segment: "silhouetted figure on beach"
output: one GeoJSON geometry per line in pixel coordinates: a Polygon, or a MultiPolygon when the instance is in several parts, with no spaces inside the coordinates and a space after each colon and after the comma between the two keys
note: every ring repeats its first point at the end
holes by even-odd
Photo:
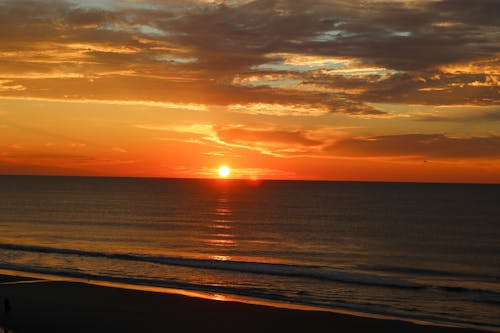
{"type": "Polygon", "coordinates": [[[7,319],[9,312],[10,314],[11,308],[10,300],[7,298],[5,298],[4,303],[4,310],[5,316],[7,319]]]}
{"type": "Polygon", "coordinates": [[[8,328],[8,317],[10,312],[12,308],[11,307],[10,300],[7,298],[5,298],[4,301],[4,333],[6,333],[9,331],[8,328]]]}

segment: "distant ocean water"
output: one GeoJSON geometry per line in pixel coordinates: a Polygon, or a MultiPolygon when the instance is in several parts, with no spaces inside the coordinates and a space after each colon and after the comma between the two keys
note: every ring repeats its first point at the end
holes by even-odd
{"type": "Polygon", "coordinates": [[[454,325],[500,331],[500,185],[336,182],[211,180],[66,177],[0,176],[0,268],[4,269],[124,283],[237,295],[272,301],[332,309],[339,309],[454,325]]]}

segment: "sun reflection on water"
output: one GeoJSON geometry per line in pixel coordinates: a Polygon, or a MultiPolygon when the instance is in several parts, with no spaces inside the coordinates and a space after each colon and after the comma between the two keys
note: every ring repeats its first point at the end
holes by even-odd
{"type": "Polygon", "coordinates": [[[230,201],[227,192],[222,191],[216,201],[215,207],[213,211],[213,217],[208,225],[209,229],[209,233],[207,238],[204,242],[214,249],[216,249],[216,254],[210,256],[211,259],[218,260],[231,260],[231,256],[219,252],[228,249],[233,248],[238,245],[235,239],[233,212],[230,206],[230,201]]]}

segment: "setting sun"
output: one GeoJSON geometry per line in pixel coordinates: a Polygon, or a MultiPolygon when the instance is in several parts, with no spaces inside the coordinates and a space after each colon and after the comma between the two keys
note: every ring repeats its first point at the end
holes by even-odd
{"type": "Polygon", "coordinates": [[[219,167],[218,172],[219,176],[222,177],[226,177],[230,174],[230,170],[227,166],[223,165],[219,167]]]}

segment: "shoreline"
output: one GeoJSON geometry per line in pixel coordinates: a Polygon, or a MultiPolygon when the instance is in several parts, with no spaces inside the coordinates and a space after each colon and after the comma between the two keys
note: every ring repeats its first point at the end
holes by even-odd
{"type": "MultiPolygon", "coordinates": [[[[296,330],[301,327],[308,330],[315,327],[333,326],[335,331],[358,332],[376,329],[386,332],[440,332],[444,333],[477,332],[492,332],[492,330],[446,326],[439,323],[406,320],[402,318],[374,315],[352,311],[326,309],[253,299],[244,297],[156,287],[129,285],[111,282],[86,280],[7,270],[0,270],[0,298],[9,297],[14,307],[6,326],[14,330],[8,332],[32,332],[39,331],[68,332],[107,332],[111,331],[130,332],[144,331],[153,332],[173,331],[178,332],[192,332],[201,330],[212,332],[242,332],[296,330]]],[[[5,324],[2,311],[1,328],[5,324]]]]}

